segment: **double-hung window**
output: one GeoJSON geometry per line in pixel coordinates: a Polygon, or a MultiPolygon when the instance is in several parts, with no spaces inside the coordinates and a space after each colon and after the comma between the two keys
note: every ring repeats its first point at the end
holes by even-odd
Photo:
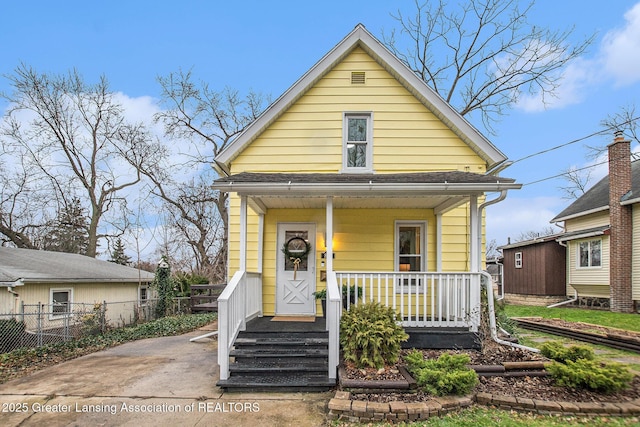
{"type": "Polygon", "coordinates": [[[578,243],[578,267],[581,268],[597,267],[601,267],[601,253],[602,241],[599,239],[596,240],[584,241],[578,243]]]}
{"type": "Polygon", "coordinates": [[[346,172],[372,172],[372,113],[345,113],[344,117],[343,134],[343,170],[346,172]]]}
{"type": "Polygon", "coordinates": [[[51,310],[50,317],[55,318],[67,316],[71,314],[72,293],[72,289],[51,289],[50,292],[51,310]]]}
{"type": "Polygon", "coordinates": [[[515,255],[515,268],[522,268],[523,259],[522,254],[522,252],[516,252],[515,255]]]}
{"type": "MultiPolygon", "coordinates": [[[[396,224],[395,242],[396,246],[395,254],[396,264],[396,270],[402,273],[411,272],[418,272],[425,271],[425,222],[410,222],[398,221],[396,224]]],[[[418,284],[418,291],[421,291],[420,280],[415,277],[410,279],[402,279],[400,285],[404,287],[406,292],[410,289],[405,287],[410,285],[412,291],[416,292],[414,288],[418,284]]]]}

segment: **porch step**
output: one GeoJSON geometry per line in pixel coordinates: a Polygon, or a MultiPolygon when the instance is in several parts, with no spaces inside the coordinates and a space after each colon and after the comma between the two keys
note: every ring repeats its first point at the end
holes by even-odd
{"type": "Polygon", "coordinates": [[[324,329],[324,325],[304,324],[292,322],[275,323],[262,319],[247,324],[247,330],[239,334],[230,353],[231,361],[229,368],[230,375],[228,379],[219,381],[217,385],[228,391],[325,391],[335,387],[336,381],[328,379],[328,334],[324,329]]]}

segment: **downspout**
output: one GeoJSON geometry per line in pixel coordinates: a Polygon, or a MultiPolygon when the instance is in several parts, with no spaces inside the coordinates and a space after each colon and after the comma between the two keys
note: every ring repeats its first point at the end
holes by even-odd
{"type": "Polygon", "coordinates": [[[505,284],[504,281],[504,265],[496,260],[496,263],[499,269],[499,274],[500,278],[501,286],[500,285],[501,291],[497,301],[499,301],[503,300],[505,296],[504,293],[505,284]]]}
{"type": "MultiPolygon", "coordinates": [[[[537,353],[541,350],[535,348],[529,347],[503,340],[498,337],[494,303],[494,299],[492,283],[493,282],[491,277],[488,273],[483,271],[481,273],[485,280],[484,281],[487,295],[489,324],[491,336],[494,341],[499,344],[537,353]]],[[[495,204],[505,199],[507,195],[507,190],[502,190],[500,195],[495,199],[487,201],[482,204],[478,207],[478,218],[479,226],[481,226],[482,218],[482,210],[488,206],[495,204]]],[[[481,246],[482,233],[479,233],[478,239],[479,239],[478,245],[481,246]]],[[[479,258],[478,262],[480,265],[481,257],[481,251],[479,251],[479,258]]]]}
{"type": "Polygon", "coordinates": [[[491,335],[492,338],[496,343],[524,350],[530,351],[535,353],[539,353],[541,351],[539,349],[525,346],[507,341],[499,338],[497,332],[497,327],[495,317],[495,312],[493,294],[492,285],[491,287],[492,280],[490,275],[485,272],[480,273],[484,276],[486,285],[489,316],[489,323],[491,335]]]}
{"type": "MultiPolygon", "coordinates": [[[[500,196],[495,199],[487,201],[481,204],[478,208],[478,229],[481,230],[482,222],[482,212],[486,207],[497,203],[505,199],[507,195],[507,190],[501,190],[500,196]]],[[[482,235],[481,231],[478,235],[478,248],[481,248],[482,239],[482,235]]],[[[481,263],[482,255],[481,251],[478,251],[478,265],[482,264],[481,263]]]]}

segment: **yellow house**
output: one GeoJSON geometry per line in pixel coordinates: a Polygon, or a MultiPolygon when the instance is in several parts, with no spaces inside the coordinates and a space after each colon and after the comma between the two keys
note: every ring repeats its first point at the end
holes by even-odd
{"type": "Polygon", "coordinates": [[[514,180],[496,176],[506,163],[505,156],[365,29],[360,24],[294,84],[216,158],[216,168],[220,175],[213,188],[230,193],[229,284],[219,300],[219,361],[223,386],[229,384],[229,362],[239,332],[255,317],[317,316],[328,332],[328,378],[334,381],[337,374],[339,319],[343,305],[373,300],[395,307],[407,328],[460,328],[477,331],[480,293],[484,206],[505,198],[507,190],[521,188],[514,180]],[[326,290],[328,303],[324,314],[313,293],[326,290]],[[495,191],[500,195],[487,203],[484,194],[495,191]]]}

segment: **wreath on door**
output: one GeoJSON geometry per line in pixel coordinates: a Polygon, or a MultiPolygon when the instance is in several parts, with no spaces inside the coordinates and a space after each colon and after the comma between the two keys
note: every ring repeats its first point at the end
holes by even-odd
{"type": "Polygon", "coordinates": [[[296,280],[296,276],[299,264],[307,259],[309,253],[311,249],[311,244],[301,237],[291,237],[283,246],[282,251],[285,256],[285,260],[289,260],[293,263],[294,267],[294,275],[293,280],[296,280]]]}

